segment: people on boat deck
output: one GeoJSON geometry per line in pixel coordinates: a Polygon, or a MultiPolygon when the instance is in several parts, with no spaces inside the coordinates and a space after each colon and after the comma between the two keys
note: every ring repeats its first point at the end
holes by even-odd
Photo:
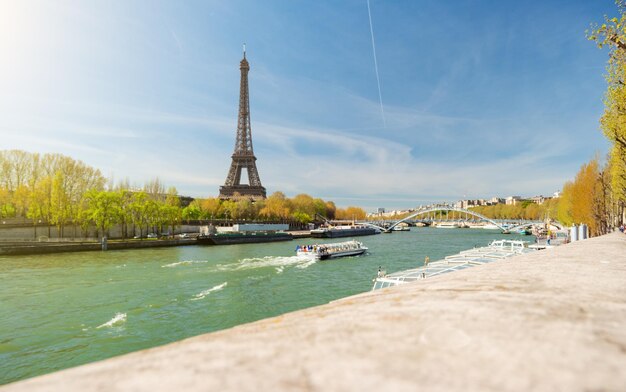
{"type": "Polygon", "coordinates": [[[317,250],[317,245],[297,245],[296,247],[296,251],[302,251],[306,252],[315,251],[317,250]]]}
{"type": "Polygon", "coordinates": [[[356,249],[360,248],[362,244],[355,241],[348,243],[341,244],[315,245],[296,245],[296,252],[302,252],[325,253],[331,253],[339,251],[356,249]]]}

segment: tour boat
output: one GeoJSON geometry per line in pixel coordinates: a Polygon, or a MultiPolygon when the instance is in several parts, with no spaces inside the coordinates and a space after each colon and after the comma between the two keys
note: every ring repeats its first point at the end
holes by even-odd
{"type": "Polygon", "coordinates": [[[296,256],[306,256],[321,260],[341,257],[361,255],[369,249],[360,242],[352,240],[347,242],[323,244],[305,245],[298,245],[296,248],[296,256]]]}
{"type": "Polygon", "coordinates": [[[410,227],[408,226],[400,225],[396,225],[398,226],[394,226],[392,230],[395,231],[411,231],[410,227]]]}

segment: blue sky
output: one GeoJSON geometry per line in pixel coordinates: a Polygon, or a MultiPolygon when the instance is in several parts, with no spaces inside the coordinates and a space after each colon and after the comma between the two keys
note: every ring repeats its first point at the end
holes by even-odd
{"type": "Polygon", "coordinates": [[[607,54],[584,37],[589,25],[617,12],[611,0],[577,1],[370,1],[386,125],[381,115],[366,0],[326,1],[31,1],[0,1],[0,148],[63,153],[100,169],[104,175],[139,185],[156,176],[186,195],[198,197],[216,196],[226,177],[235,138],[242,42],[247,44],[253,141],[261,179],[269,193],[280,190],[291,196],[302,192],[334,201],[341,206],[401,208],[437,201],[515,195],[551,194],[575,175],[581,164],[597,155],[604,156],[608,146],[597,127],[605,88],[604,73],[607,54]]]}

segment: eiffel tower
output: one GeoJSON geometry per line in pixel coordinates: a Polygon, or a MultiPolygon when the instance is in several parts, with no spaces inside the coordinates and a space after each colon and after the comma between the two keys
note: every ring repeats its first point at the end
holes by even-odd
{"type": "Polygon", "coordinates": [[[248,83],[248,74],[250,67],[246,58],[245,45],[244,43],[243,58],[240,63],[241,78],[240,83],[240,93],[238,119],[236,141],[234,151],[232,155],[232,162],[224,185],[220,187],[219,199],[226,199],[247,198],[253,200],[261,200],[266,198],[266,189],[262,186],[256,165],[256,159],[253,150],[250,121],[249,96],[248,83]],[[242,168],[247,170],[249,184],[241,184],[241,178],[242,168]]]}

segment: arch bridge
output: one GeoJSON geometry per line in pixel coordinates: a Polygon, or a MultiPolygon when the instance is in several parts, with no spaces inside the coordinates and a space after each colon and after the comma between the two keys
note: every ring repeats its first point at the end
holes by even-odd
{"type": "Polygon", "coordinates": [[[418,216],[442,211],[451,212],[457,212],[472,216],[488,222],[496,226],[504,231],[510,231],[533,225],[535,223],[530,222],[524,223],[510,228],[506,228],[500,223],[479,213],[473,211],[452,206],[438,206],[434,207],[417,210],[406,217],[395,222],[386,228],[384,227],[367,222],[358,222],[361,224],[375,227],[383,231],[391,231],[396,226],[402,223],[410,220],[418,216]]]}

